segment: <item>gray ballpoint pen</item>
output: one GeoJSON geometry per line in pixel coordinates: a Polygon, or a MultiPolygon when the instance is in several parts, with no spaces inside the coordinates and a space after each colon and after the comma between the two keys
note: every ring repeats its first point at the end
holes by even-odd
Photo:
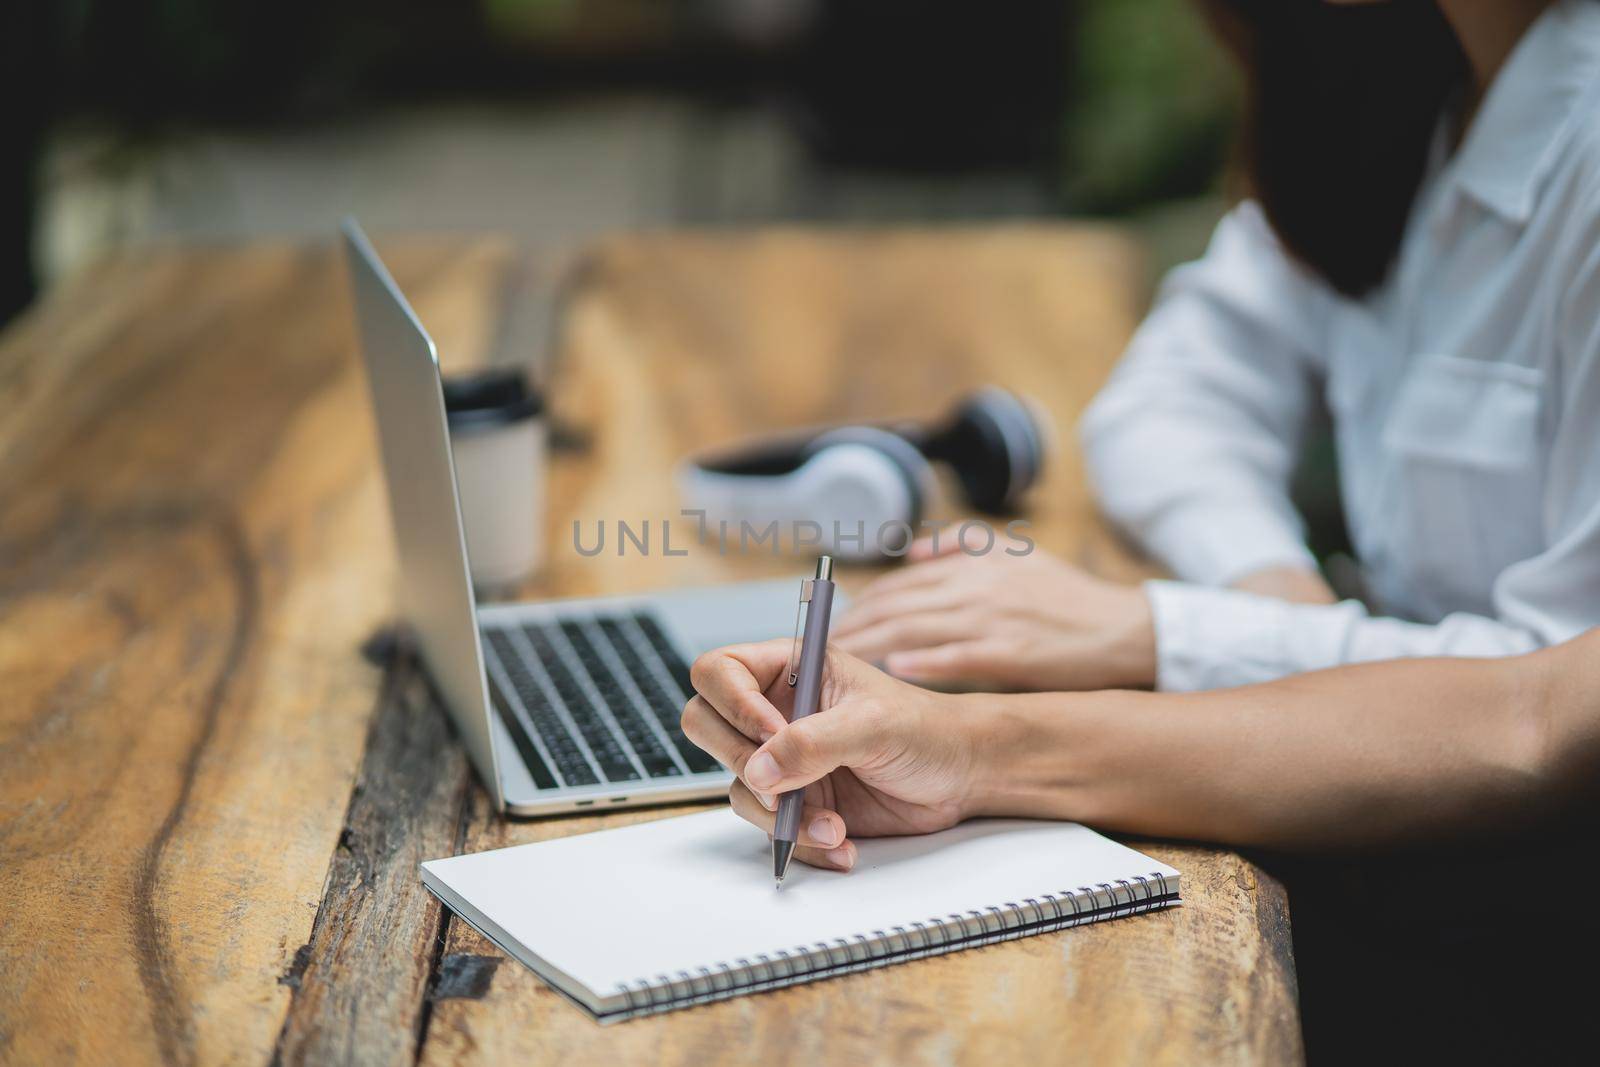
{"type": "MultiPolygon", "coordinates": [[[[800,605],[810,604],[806,610],[803,638],[797,625],[795,640],[800,643],[800,656],[796,665],[792,651],[788,683],[795,688],[793,707],[789,722],[795,722],[818,710],[834,589],[831,557],[824,555],[818,559],[815,579],[802,582],[800,605]]],[[[773,840],[774,876],[780,888],[795,848],[803,805],[804,788],[784,792],[779,798],[773,840]]]]}

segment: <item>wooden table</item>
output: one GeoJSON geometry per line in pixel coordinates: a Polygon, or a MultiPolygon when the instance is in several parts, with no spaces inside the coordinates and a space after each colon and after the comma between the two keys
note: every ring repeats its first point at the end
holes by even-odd
{"type": "MultiPolygon", "coordinates": [[[[413,665],[404,656],[378,668],[360,650],[393,617],[393,553],[341,266],[331,244],[157,249],[104,263],[56,291],[0,342],[0,1060],[12,1062],[708,1063],[761,1057],[764,1063],[1129,1061],[1286,1063],[1301,1055],[1285,895],[1256,868],[1229,852],[1160,842],[1140,845],[1184,871],[1185,907],[601,1029],[439,907],[419,886],[419,860],[658,817],[666,810],[513,823],[495,818],[413,665]]],[[[676,515],[669,467],[688,448],[816,421],[933,414],[969,387],[993,380],[1040,398],[1061,426],[1063,455],[1034,499],[1036,540],[1102,573],[1132,578],[1142,571],[1096,520],[1069,430],[1125,342],[1138,309],[1138,259],[1127,240],[1107,229],[1058,226],[898,233],[683,235],[622,238],[585,253],[569,272],[550,380],[559,415],[592,436],[589,451],[554,460],[549,567],[530,595],[608,592],[796,571],[774,559],[577,557],[571,520],[676,515]]],[[[450,362],[471,362],[495,345],[520,282],[539,278],[540,258],[490,240],[378,241],[450,362]]]]}

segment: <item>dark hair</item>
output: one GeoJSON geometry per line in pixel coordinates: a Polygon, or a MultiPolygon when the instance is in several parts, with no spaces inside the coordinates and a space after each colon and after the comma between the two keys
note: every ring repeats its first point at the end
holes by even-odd
{"type": "Polygon", "coordinates": [[[1323,0],[1207,0],[1214,24],[1241,61],[1247,76],[1248,110],[1241,147],[1250,194],[1257,198],[1285,247],[1340,292],[1359,297],[1383,281],[1395,256],[1426,165],[1433,132],[1451,93],[1465,82],[1468,67],[1458,39],[1434,3],[1418,0],[1366,5],[1332,5],[1323,0]]]}

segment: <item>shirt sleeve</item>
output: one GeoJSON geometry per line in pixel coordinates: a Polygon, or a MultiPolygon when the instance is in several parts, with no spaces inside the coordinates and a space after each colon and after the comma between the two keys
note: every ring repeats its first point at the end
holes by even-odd
{"type": "Polygon", "coordinates": [[[1267,681],[1293,673],[1364,661],[1425,656],[1497,657],[1528,651],[1573,634],[1545,637],[1529,627],[1468,614],[1453,614],[1434,626],[1369,615],[1362,604],[1351,600],[1334,605],[1305,605],[1238,591],[1154,580],[1144,587],[1152,608],[1157,644],[1157,689],[1177,692],[1230,687],[1267,681]]]}
{"type": "MultiPolygon", "coordinates": [[[[1600,379],[1600,232],[1596,232],[1562,305],[1557,333],[1560,404],[1548,467],[1544,501],[1547,549],[1510,567],[1497,577],[1492,594],[1494,617],[1457,613],[1433,625],[1370,616],[1361,604],[1300,605],[1232,590],[1161,581],[1146,583],[1157,636],[1158,688],[1176,691],[1216,688],[1269,680],[1289,673],[1369,660],[1424,656],[1492,657],[1515,654],[1567,640],[1600,622],[1600,379]]],[[[1600,219],[1600,201],[1592,218],[1600,219]]]]}
{"type": "Polygon", "coordinates": [[[1288,484],[1304,430],[1320,396],[1320,342],[1330,294],[1282,250],[1257,204],[1248,201],[1222,219],[1203,258],[1172,272],[1113,376],[1086,413],[1080,431],[1090,478],[1106,514],[1182,579],[1220,586],[1271,565],[1316,566],[1304,543],[1303,523],[1288,499],[1288,484]]]}

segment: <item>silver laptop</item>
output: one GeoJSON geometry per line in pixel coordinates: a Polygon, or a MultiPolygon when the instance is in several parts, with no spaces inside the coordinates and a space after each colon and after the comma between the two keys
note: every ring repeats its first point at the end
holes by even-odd
{"type": "Polygon", "coordinates": [[[432,679],[498,809],[525,816],[589,808],[654,804],[724,795],[732,777],[683,736],[678,719],[691,693],[688,664],[700,652],[720,645],[789,634],[799,580],[742,584],[627,597],[478,606],[472,589],[435,346],[355,221],[345,221],[343,233],[363,355],[375,409],[400,563],[401,609],[432,679]]]}

